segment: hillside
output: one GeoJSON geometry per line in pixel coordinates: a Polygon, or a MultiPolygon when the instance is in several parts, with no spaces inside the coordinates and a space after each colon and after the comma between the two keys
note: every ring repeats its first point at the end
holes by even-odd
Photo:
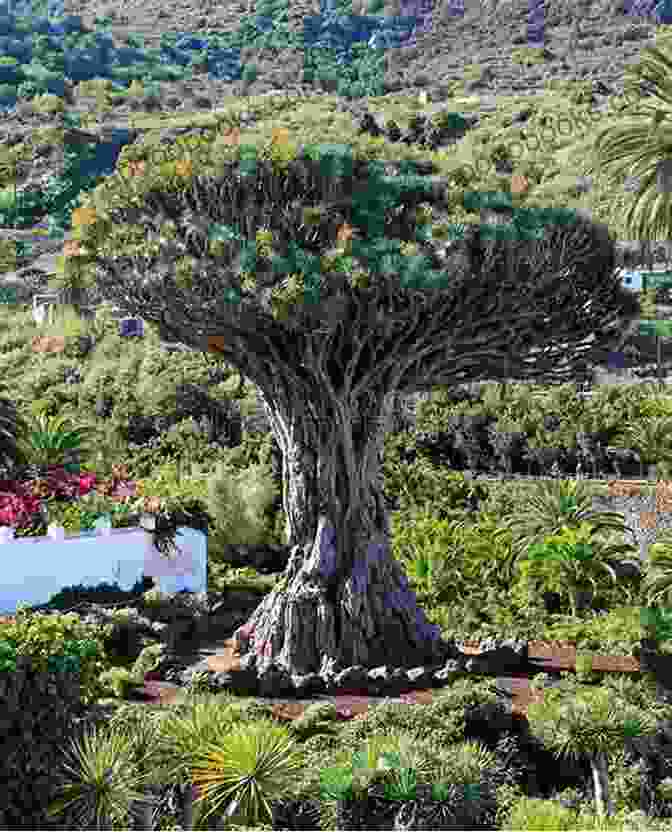
{"type": "MultiPolygon", "coordinates": [[[[306,82],[301,73],[302,53],[296,49],[268,49],[255,43],[240,58],[257,66],[257,78],[250,83],[218,81],[205,74],[160,84],[160,95],[151,105],[117,93],[105,95],[106,114],[97,112],[98,100],[76,86],[65,112],[81,115],[83,128],[96,135],[111,127],[142,127],[137,142],[142,143],[155,127],[167,141],[175,136],[177,127],[208,124],[212,116],[241,124],[246,140],[261,138],[277,127],[286,127],[300,140],[349,141],[384,159],[429,158],[441,174],[454,177],[455,223],[480,220],[458,205],[464,192],[509,190],[512,176],[523,174],[529,183],[524,205],[574,208],[608,224],[615,240],[628,241],[621,218],[633,184],[625,179],[620,190],[606,187],[601,171],[585,176],[591,140],[600,128],[623,118],[625,72],[638,62],[642,49],[661,42],[667,28],[645,17],[626,16],[622,3],[545,3],[545,49],[526,53],[528,0],[510,3],[466,4],[463,16],[449,16],[455,5],[434,3],[426,32],[419,34],[414,45],[384,50],[384,95],[346,100],[333,93],[333,78],[306,82]],[[404,133],[415,116],[426,116],[433,124],[447,113],[458,113],[468,119],[469,130],[433,150],[385,138],[374,147],[358,126],[366,110],[382,125],[394,121],[404,133]],[[426,103],[418,103],[418,94],[426,94],[426,103]]],[[[140,37],[146,50],[156,46],[165,32],[230,33],[258,9],[255,4],[129,3],[120,14],[113,5],[65,2],[65,13],[81,14],[86,28],[97,29],[94,19],[109,15],[115,47],[125,44],[127,36],[140,37]]],[[[16,180],[17,193],[33,190],[62,170],[63,131],[57,118],[23,104],[3,117],[0,142],[20,162],[16,180]]],[[[26,269],[46,250],[48,285],[55,287],[53,269],[60,249],[41,235],[39,246],[15,265],[26,269]]],[[[293,3],[275,25],[300,34],[305,16],[318,10],[308,3],[293,3]]],[[[655,359],[655,339],[637,339],[647,361],[655,359]]],[[[9,263],[4,270],[8,278],[22,271],[9,263]]],[[[654,247],[654,261],[664,259],[667,253],[654,247]]],[[[387,16],[400,10],[387,6],[378,13],[387,16]]],[[[14,240],[13,229],[4,228],[1,236],[14,240]]],[[[636,255],[643,241],[629,241],[636,255]]]]}

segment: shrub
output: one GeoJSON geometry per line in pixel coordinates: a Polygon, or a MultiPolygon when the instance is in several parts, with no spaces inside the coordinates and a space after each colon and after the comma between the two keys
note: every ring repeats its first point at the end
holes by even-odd
{"type": "Polygon", "coordinates": [[[500,602],[502,590],[508,592],[510,586],[503,578],[501,566],[510,556],[510,534],[500,532],[496,517],[482,514],[475,524],[455,512],[453,520],[439,520],[432,512],[415,510],[395,513],[391,518],[393,555],[403,562],[410,578],[415,579],[416,589],[428,588],[433,600],[453,603],[468,596],[474,587],[488,587],[498,592],[500,602]],[[432,575],[424,578],[416,571],[422,566],[415,559],[432,558],[432,575]]]}
{"type": "Polygon", "coordinates": [[[345,730],[348,739],[343,741],[351,746],[365,739],[368,733],[381,733],[387,735],[394,733],[409,733],[420,742],[434,743],[435,748],[447,746],[462,742],[465,738],[465,713],[468,708],[489,702],[496,703],[496,696],[489,690],[487,681],[474,682],[474,679],[460,678],[449,688],[443,689],[440,694],[430,705],[406,704],[383,702],[370,708],[363,717],[348,724],[345,730]]]}
{"type": "Polygon", "coordinates": [[[383,464],[385,479],[385,490],[388,495],[399,495],[399,509],[414,507],[430,507],[433,514],[440,518],[451,516],[453,510],[463,510],[474,506],[487,496],[487,491],[481,484],[468,482],[461,473],[433,465],[428,459],[421,457],[404,465],[398,465],[392,457],[383,464]]]}
{"type": "Polygon", "coordinates": [[[254,545],[266,542],[269,531],[268,522],[264,515],[275,500],[277,493],[277,488],[271,478],[270,466],[262,464],[252,466],[245,471],[236,473],[224,463],[219,463],[215,474],[208,483],[208,507],[216,522],[216,533],[226,543],[254,545]]]}
{"type": "Polygon", "coordinates": [[[522,797],[513,807],[507,822],[503,828],[507,830],[552,830],[556,832],[560,830],[571,830],[575,828],[576,814],[573,810],[563,807],[552,801],[536,798],[522,797]]]}
{"type": "Polygon", "coordinates": [[[0,99],[11,98],[16,98],[17,94],[17,89],[14,85],[8,84],[0,84],[0,99]]]}
{"type": "MultiPolygon", "coordinates": [[[[17,93],[20,98],[31,99],[40,94],[40,87],[35,83],[30,81],[26,81],[21,83],[18,87],[17,93]]],[[[29,106],[32,109],[34,103],[30,102],[29,106]]]]}
{"type": "Polygon", "coordinates": [[[90,640],[96,643],[96,655],[82,655],[79,662],[82,700],[84,704],[89,704],[101,695],[100,673],[109,666],[109,662],[99,628],[84,624],[78,620],[77,615],[43,614],[31,614],[27,611],[19,609],[15,621],[2,625],[2,639],[7,641],[16,648],[18,653],[30,655],[38,669],[47,670],[49,657],[62,653],[66,646],[65,642],[75,640],[90,640]]]}
{"type": "Polygon", "coordinates": [[[127,669],[118,667],[113,667],[102,673],[100,680],[103,686],[116,697],[122,699],[126,696],[131,687],[137,684],[137,679],[135,674],[127,669]]]}
{"type": "Polygon", "coordinates": [[[145,674],[155,669],[160,663],[166,650],[166,646],[162,644],[150,644],[142,649],[139,655],[135,661],[131,672],[140,685],[143,682],[145,674]]]}
{"type": "Polygon", "coordinates": [[[311,736],[325,733],[333,735],[335,729],[333,723],[336,718],[336,706],[332,703],[315,703],[309,705],[299,719],[292,721],[289,726],[291,732],[304,740],[311,736]]]}
{"type": "Polygon", "coordinates": [[[73,585],[64,587],[57,593],[51,596],[48,603],[50,609],[59,610],[70,609],[81,603],[95,603],[99,604],[110,603],[116,603],[127,599],[128,594],[121,589],[118,584],[111,584],[104,581],[96,585],[73,585]]]}
{"type": "Polygon", "coordinates": [[[53,113],[54,112],[63,112],[65,108],[63,100],[57,96],[52,94],[47,93],[45,94],[36,96],[33,101],[33,106],[37,111],[53,113]]]}
{"type": "Polygon", "coordinates": [[[258,75],[258,66],[250,64],[245,66],[242,72],[242,80],[245,85],[253,83],[257,79],[258,75]]]}

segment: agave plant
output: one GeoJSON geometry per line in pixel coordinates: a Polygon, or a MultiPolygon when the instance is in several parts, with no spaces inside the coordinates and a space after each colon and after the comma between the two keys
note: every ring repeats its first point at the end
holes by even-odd
{"type": "Polygon", "coordinates": [[[381,802],[375,793],[379,786],[383,789],[382,803],[387,804],[393,801],[413,801],[416,796],[418,777],[431,780],[436,769],[435,763],[418,748],[418,744],[411,735],[404,733],[390,735],[382,734],[370,735],[355,752],[343,751],[336,758],[337,765],[320,773],[320,797],[328,803],[335,804],[335,818],[337,829],[355,829],[364,828],[372,823],[371,815],[375,813],[381,802]]]}
{"type": "MultiPolygon", "coordinates": [[[[542,542],[546,537],[561,534],[563,526],[578,528],[585,521],[593,526],[592,548],[596,550],[605,546],[604,542],[596,539],[599,535],[615,531],[622,535],[629,530],[621,513],[592,511],[592,498],[581,481],[557,480],[541,484],[539,493],[531,496],[528,505],[503,521],[500,530],[493,532],[495,536],[504,534],[509,530],[512,534],[511,552],[504,564],[508,580],[512,580],[518,561],[527,554],[530,546],[542,542]]],[[[610,544],[608,553],[603,551],[604,556],[614,557],[621,554],[632,554],[634,550],[631,545],[610,544]]]]}

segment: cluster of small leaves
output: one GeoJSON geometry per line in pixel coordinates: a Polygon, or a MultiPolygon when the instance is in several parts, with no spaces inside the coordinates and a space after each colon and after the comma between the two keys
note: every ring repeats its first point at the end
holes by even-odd
{"type": "Polygon", "coordinates": [[[98,696],[100,689],[97,679],[99,673],[106,665],[106,656],[103,644],[97,631],[69,616],[52,614],[48,615],[26,616],[20,614],[15,621],[2,626],[2,639],[16,648],[18,654],[26,653],[35,663],[35,668],[46,672],[50,657],[66,655],[66,643],[85,639],[87,643],[80,654],[81,690],[84,698],[98,696]],[[88,644],[89,639],[95,643],[95,654],[88,644]]]}

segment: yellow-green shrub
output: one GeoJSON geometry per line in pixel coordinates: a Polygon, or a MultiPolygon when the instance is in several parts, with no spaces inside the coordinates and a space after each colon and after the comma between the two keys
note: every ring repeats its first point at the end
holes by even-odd
{"type": "Polygon", "coordinates": [[[131,687],[139,683],[136,674],[124,668],[117,667],[113,667],[102,673],[100,679],[106,693],[112,693],[116,698],[124,699],[131,687]]]}
{"type": "Polygon", "coordinates": [[[208,508],[216,523],[216,530],[220,540],[227,543],[253,545],[267,542],[269,529],[265,514],[277,496],[277,488],[272,479],[270,467],[266,464],[255,465],[241,472],[236,472],[221,462],[215,474],[208,483],[208,508]]]}
{"type": "Polygon", "coordinates": [[[166,650],[166,645],[162,644],[150,644],[142,649],[133,666],[131,672],[136,680],[141,684],[144,680],[145,674],[157,668],[161,661],[166,650]]]}
{"type": "Polygon", "coordinates": [[[41,112],[60,112],[64,111],[65,107],[63,100],[57,96],[52,94],[47,93],[35,97],[32,101],[33,108],[41,112]]]}
{"type": "Polygon", "coordinates": [[[96,78],[98,79],[90,79],[79,82],[75,89],[76,93],[83,96],[94,95],[98,92],[111,90],[112,86],[112,83],[110,79],[96,78]]]}
{"type": "Polygon", "coordinates": [[[536,798],[523,797],[514,804],[505,824],[501,827],[505,830],[532,832],[539,830],[547,830],[554,832],[575,829],[576,811],[564,807],[553,801],[536,798]]]}
{"type": "Polygon", "coordinates": [[[500,533],[495,516],[481,515],[476,523],[457,515],[452,519],[439,520],[433,512],[418,510],[397,511],[391,515],[392,551],[395,558],[399,559],[410,572],[409,577],[413,578],[413,559],[419,556],[434,557],[436,562],[433,582],[437,598],[453,601],[466,596],[472,588],[496,582],[500,571],[500,565],[510,554],[511,534],[500,533]]]}
{"type": "Polygon", "coordinates": [[[7,641],[15,647],[18,653],[31,656],[37,669],[47,672],[49,657],[63,654],[66,641],[90,639],[96,643],[97,652],[96,656],[82,656],[80,662],[81,695],[85,705],[94,700],[101,694],[100,675],[109,665],[103,642],[102,634],[98,628],[81,623],[75,614],[29,614],[18,610],[15,621],[0,625],[0,639],[7,641]]]}

